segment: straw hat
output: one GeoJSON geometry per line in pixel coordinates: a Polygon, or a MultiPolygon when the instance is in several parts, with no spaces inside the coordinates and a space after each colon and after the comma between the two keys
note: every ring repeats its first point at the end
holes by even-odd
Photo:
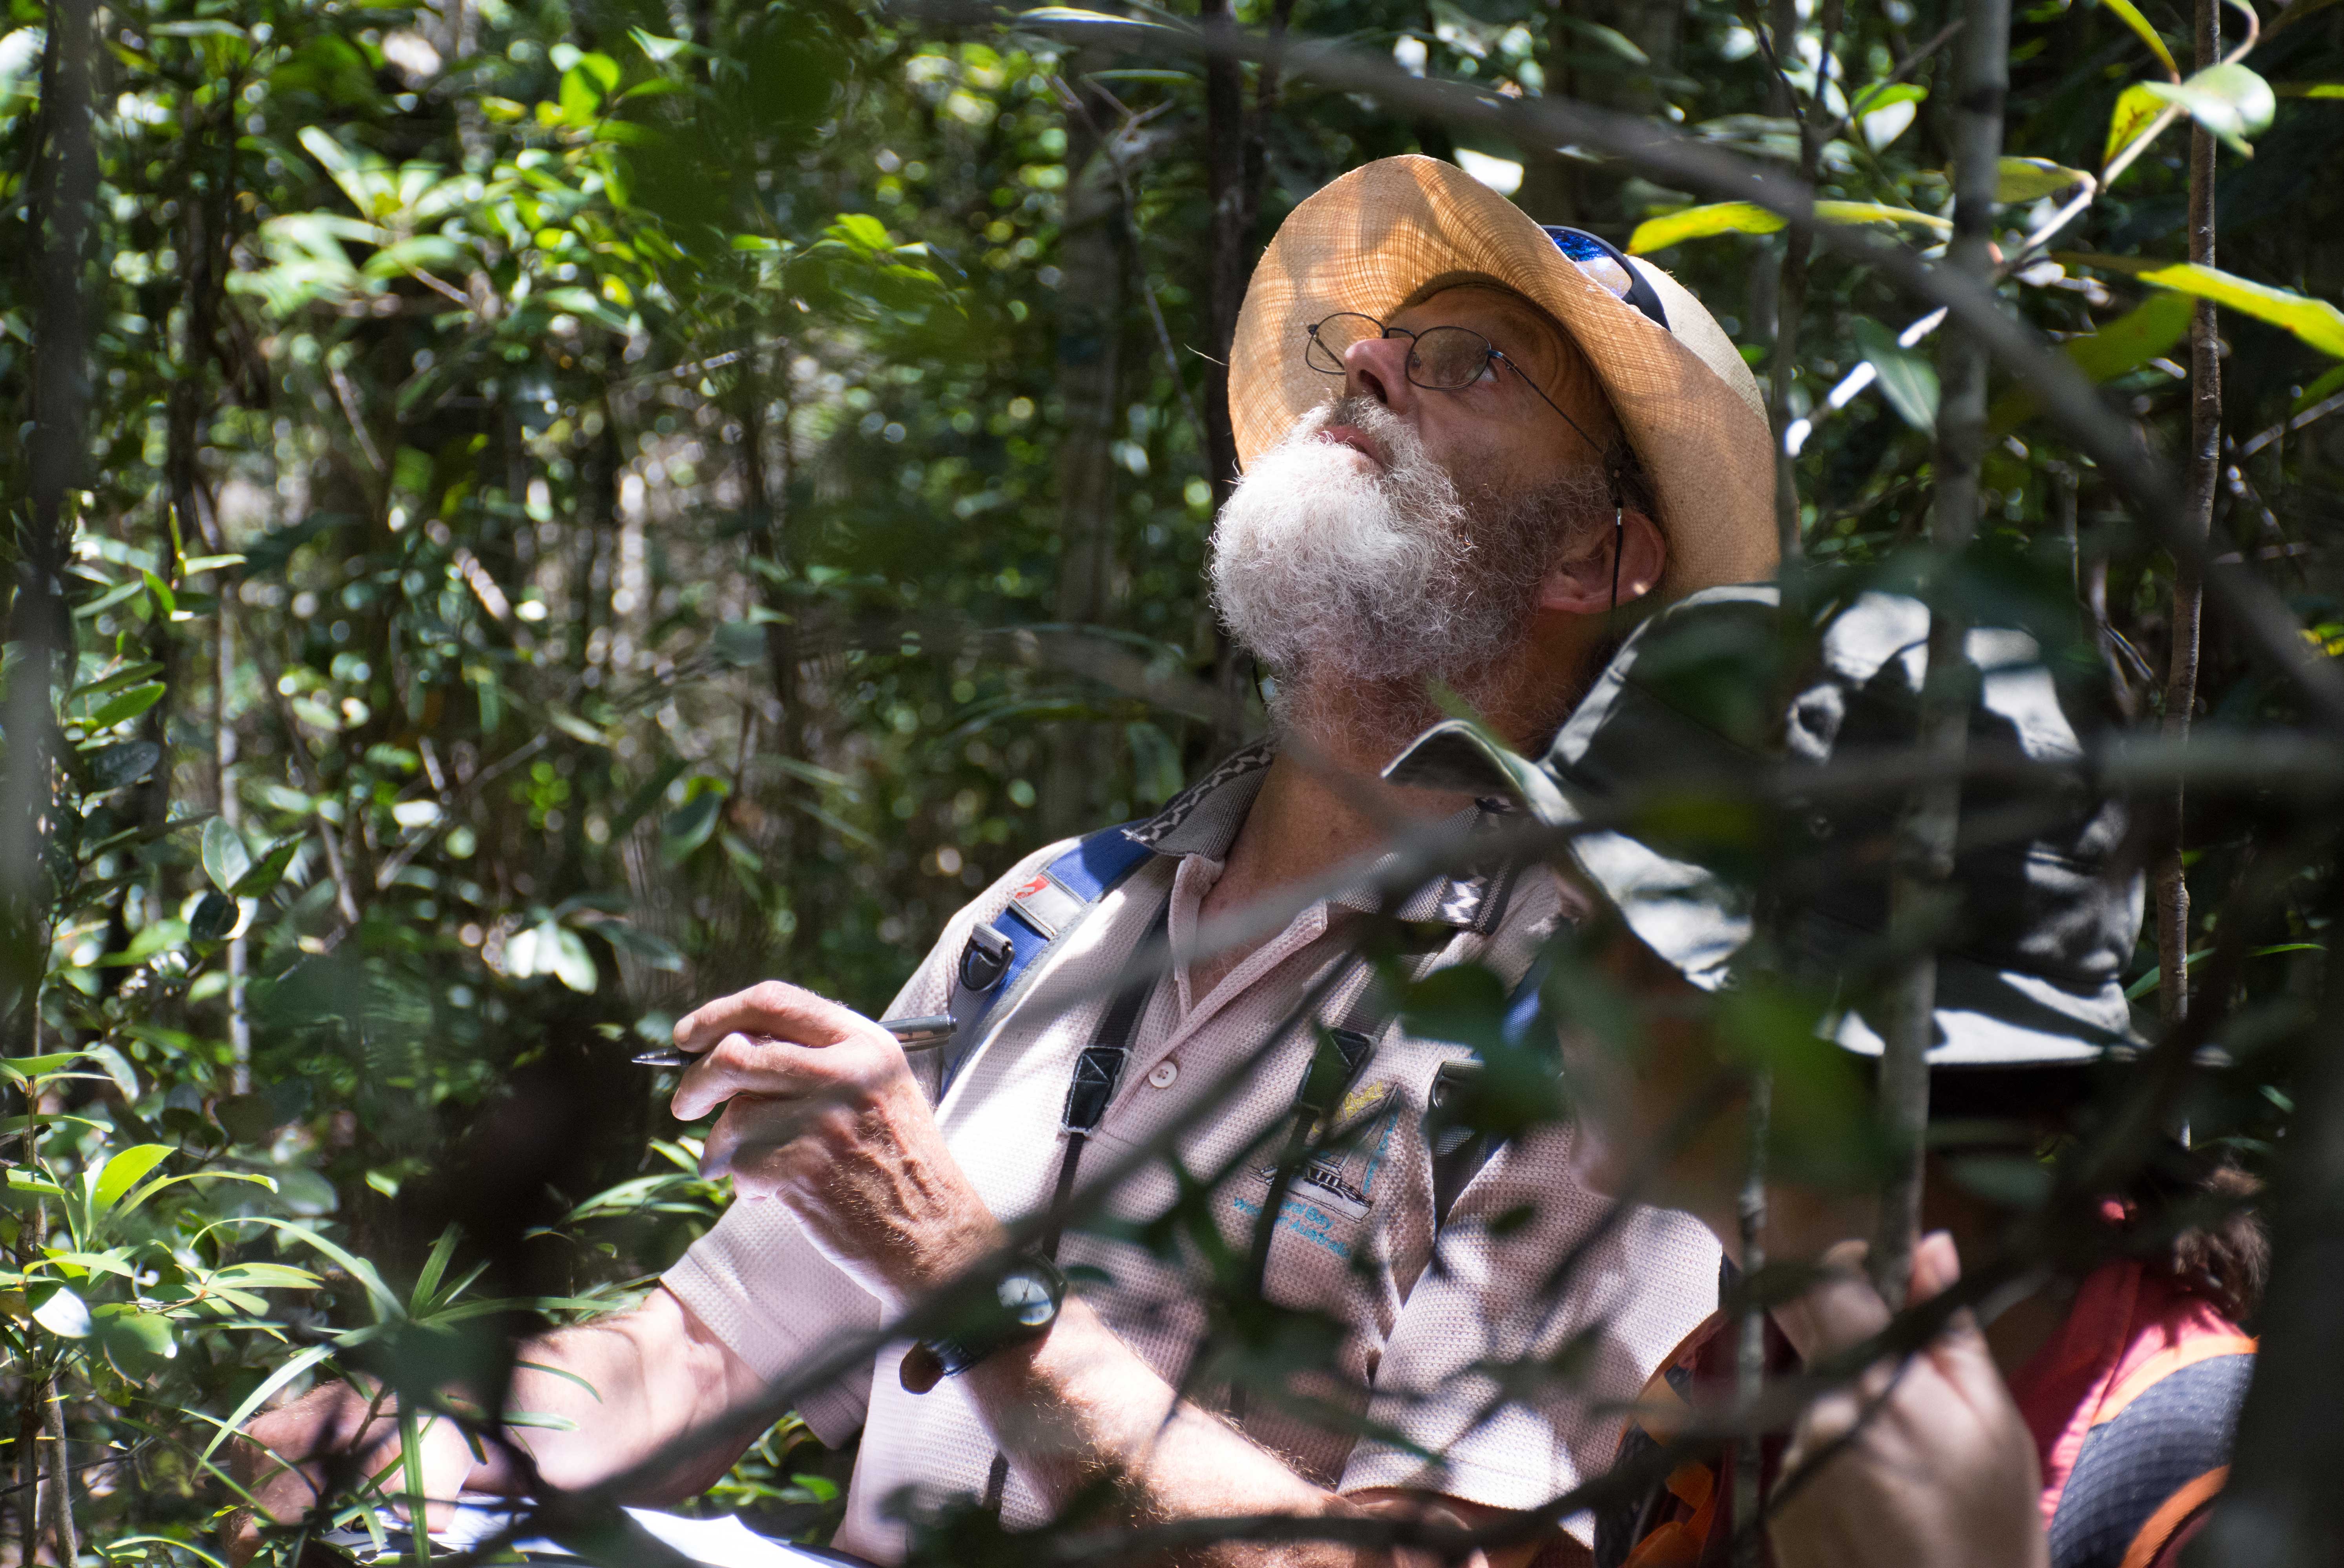
{"type": "Polygon", "coordinates": [[[1669,325],[1663,328],[1582,273],[1531,217],[1455,166],[1426,156],[1376,160],[1340,177],[1300,204],[1281,226],[1253,274],[1236,331],[1230,363],[1230,406],[1240,461],[1248,463],[1284,437],[1298,416],[1329,398],[1331,379],[1303,361],[1307,326],[1339,310],[1386,319],[1436,280],[1476,277],[1499,282],[1534,301],[1564,325],[1591,365],[1657,492],[1670,558],[1661,591],[1672,598],[1712,585],[1765,580],[1779,563],[1773,506],[1773,448],[1764,406],[1753,378],[1733,343],[1694,297],[1655,267],[1630,260],[1660,299],[1669,325]]]}

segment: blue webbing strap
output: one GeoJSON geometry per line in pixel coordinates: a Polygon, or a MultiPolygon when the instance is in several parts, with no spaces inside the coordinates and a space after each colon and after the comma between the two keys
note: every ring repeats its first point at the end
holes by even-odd
{"type": "Polygon", "coordinates": [[[1117,826],[1089,834],[1014,895],[1011,903],[993,922],[978,924],[957,962],[949,1007],[955,1029],[942,1060],[939,1096],[949,1087],[981,1037],[984,1023],[997,1001],[1011,991],[1040,955],[1083,912],[1150,858],[1154,852],[1117,826]]]}

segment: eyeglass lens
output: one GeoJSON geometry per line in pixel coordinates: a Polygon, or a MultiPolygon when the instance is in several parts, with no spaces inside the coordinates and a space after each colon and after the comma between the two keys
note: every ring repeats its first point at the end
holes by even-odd
{"type": "MultiPolygon", "coordinates": [[[[1415,385],[1433,389],[1452,389],[1470,385],[1482,374],[1493,347],[1485,337],[1466,328],[1434,327],[1414,336],[1406,372],[1415,385]]],[[[1311,367],[1332,376],[1345,373],[1344,356],[1356,342],[1387,336],[1387,329],[1372,318],[1354,313],[1338,313],[1317,323],[1305,351],[1311,367]]],[[[1405,331],[1394,330],[1389,336],[1409,337],[1405,331]]]]}

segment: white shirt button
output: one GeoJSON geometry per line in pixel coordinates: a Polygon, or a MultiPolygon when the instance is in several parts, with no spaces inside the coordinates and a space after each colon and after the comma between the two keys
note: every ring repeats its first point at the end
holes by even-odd
{"type": "Polygon", "coordinates": [[[1179,1071],[1177,1062],[1167,1059],[1157,1063],[1147,1075],[1147,1083],[1157,1089],[1169,1088],[1177,1080],[1179,1071]]]}

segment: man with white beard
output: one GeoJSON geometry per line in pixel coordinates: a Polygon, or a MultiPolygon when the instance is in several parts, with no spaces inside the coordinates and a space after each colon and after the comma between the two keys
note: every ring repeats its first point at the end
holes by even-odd
{"type": "MultiPolygon", "coordinates": [[[[676,1026],[691,1066],[674,1104],[687,1120],[722,1107],[703,1163],[735,1179],[735,1204],[635,1310],[525,1344],[507,1408],[569,1417],[574,1427],[512,1426],[477,1453],[445,1422],[423,1442],[429,1495],[623,1482],[639,1501],[688,1496],[723,1472],[785,1401],[828,1442],[863,1436],[838,1548],[883,1563],[905,1553],[908,1518],[978,1509],[1015,1531],[1057,1517],[1162,1532],[1165,1556],[1228,1564],[1434,1563],[1400,1544],[1342,1542],[1342,1525],[1384,1513],[1480,1525],[1550,1502],[1609,1464],[1624,1401],[1714,1303],[1718,1248],[1693,1220],[1649,1209],[1615,1216],[1573,1176],[1567,1131],[1550,1127],[1497,1148],[1441,1138],[1426,1111],[1470,1078],[1470,1049],[1404,1028],[1358,950],[1364,936],[1409,934],[1394,962],[1409,979],[1477,964],[1515,987],[1569,906],[1554,879],[1485,864],[1387,898],[1368,874],[1398,826],[1490,826],[1495,806],[1387,784],[1379,770],[1453,691],[1520,750],[1535,754],[1587,684],[1634,601],[1768,575],[1773,563],[1770,440],[1754,385],[1730,342],[1688,292],[1591,236],[1541,228],[1449,164],[1411,157],[1357,169],[1298,207],[1256,270],[1231,361],[1232,406],[1248,471],[1214,531],[1212,585],[1224,621],[1275,677],[1272,738],[1227,759],[1151,819],[1036,851],[953,919],[889,1015],[953,1015],[951,1044],[914,1058],[879,1024],[778,980],[706,1005],[676,1026]],[[891,1337],[886,1328],[955,1281],[974,1280],[955,1315],[891,1337]],[[1222,1541],[1202,1521],[1263,1514],[1303,1522],[1222,1541]]],[[[330,1453],[353,1450],[371,1473],[396,1453],[396,1425],[347,1390],[322,1390],[252,1424],[244,1461],[278,1520],[298,1518],[330,1453]]],[[[1474,1559],[1510,1567],[1583,1561],[1590,1522],[1525,1515],[1474,1559]]]]}

